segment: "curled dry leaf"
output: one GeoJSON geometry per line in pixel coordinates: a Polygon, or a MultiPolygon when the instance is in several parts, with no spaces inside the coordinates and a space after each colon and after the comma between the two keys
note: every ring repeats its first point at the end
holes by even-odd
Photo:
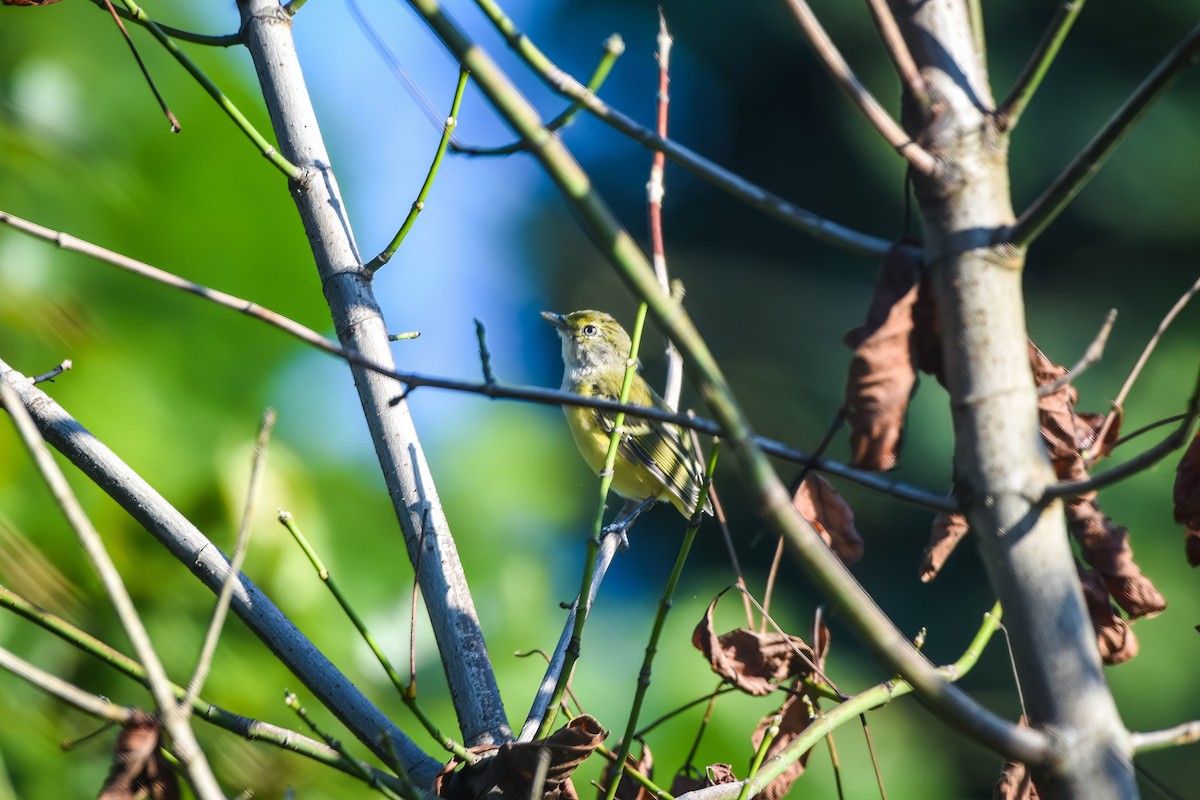
{"type": "MultiPolygon", "coordinates": [[[[1038,404],[1041,432],[1056,474],[1060,480],[1076,480],[1087,478],[1077,434],[1079,427],[1076,419],[1075,406],[1079,394],[1071,384],[1067,383],[1051,393],[1038,397],[1038,404]]],[[[1068,373],[1067,369],[1052,362],[1030,340],[1028,346],[1035,383],[1038,387],[1050,385],[1068,373]]]]}
{"type": "MultiPolygon", "coordinates": [[[[811,700],[802,693],[790,694],[778,711],[763,718],[751,737],[755,751],[761,746],[766,730],[778,720],[779,731],[768,747],[764,761],[778,755],[800,735],[813,721],[811,700]]],[[[789,763],[785,771],[765,786],[756,797],[760,800],[777,800],[787,794],[796,780],[803,775],[811,748],[789,763]]]]}
{"type": "Polygon", "coordinates": [[[1177,467],[1173,493],[1175,520],[1186,526],[1185,546],[1188,563],[1194,567],[1200,565],[1200,432],[1198,432],[1183,455],[1177,467]]]}
{"type": "Polygon", "coordinates": [[[810,673],[815,660],[813,650],[799,637],[776,633],[762,633],[742,628],[717,636],[713,624],[713,614],[720,595],[710,603],[704,617],[694,630],[693,643],[707,657],[714,672],[744,692],[757,696],[764,696],[774,691],[778,683],[810,673]]]}
{"type": "Polygon", "coordinates": [[[813,473],[805,477],[793,498],[794,507],[804,516],[843,563],[849,565],[861,559],[863,552],[863,542],[855,527],[853,511],[828,480],[820,475],[813,473]]]}
{"type": "Polygon", "coordinates": [[[130,721],[123,726],[114,746],[113,762],[97,800],[178,800],[180,793],[179,781],[161,752],[161,728],[156,718],[140,710],[135,712],[130,721]]]}
{"type": "Polygon", "coordinates": [[[730,764],[717,763],[707,766],[704,775],[698,774],[693,766],[687,770],[677,773],[672,783],[671,794],[677,797],[687,792],[722,784],[738,782],[730,764]]]}
{"type": "Polygon", "coordinates": [[[1019,762],[1008,761],[1004,765],[998,781],[993,788],[993,800],[1039,800],[1038,792],[1025,765],[1019,762]]]}
{"type": "Polygon", "coordinates": [[[59,2],[59,0],[0,0],[0,4],[16,6],[43,6],[59,2]]]}
{"type": "MultiPolygon", "coordinates": [[[[641,784],[629,775],[627,771],[623,771],[615,796],[619,800],[654,800],[654,795],[641,784]]],[[[653,776],[653,756],[648,745],[639,739],[642,748],[640,759],[635,759],[632,753],[627,755],[626,760],[630,768],[651,780],[653,776]]],[[[600,799],[605,796],[605,790],[611,781],[614,762],[610,760],[605,767],[600,783],[601,790],[599,794],[600,799]]]]}
{"type": "Polygon", "coordinates": [[[1092,494],[1070,500],[1066,505],[1068,529],[1078,542],[1084,559],[1093,567],[1116,604],[1133,619],[1154,616],[1166,608],[1166,601],[1133,560],[1127,529],[1118,525],[1102,512],[1092,494]]]}
{"type": "Polygon", "coordinates": [[[889,250],[881,265],[865,325],[848,332],[844,340],[854,351],[846,382],[844,412],[850,427],[851,465],[861,469],[888,470],[895,466],[901,448],[904,423],[910,397],[916,384],[917,377],[913,360],[913,308],[917,299],[920,276],[920,265],[914,248],[898,243],[889,250]]]}
{"type": "Polygon", "coordinates": [[[1116,609],[1109,601],[1108,592],[1103,580],[1096,571],[1088,569],[1077,563],[1077,567],[1087,607],[1097,639],[1098,647],[1103,663],[1110,665],[1122,663],[1136,656],[1138,649],[1138,642],[1127,622],[1119,616],[1116,609]]]}
{"type": "Polygon", "coordinates": [[[927,583],[935,578],[943,565],[960,540],[968,533],[969,527],[966,518],[961,514],[941,512],[933,520],[930,536],[919,572],[920,581],[927,583]]]}

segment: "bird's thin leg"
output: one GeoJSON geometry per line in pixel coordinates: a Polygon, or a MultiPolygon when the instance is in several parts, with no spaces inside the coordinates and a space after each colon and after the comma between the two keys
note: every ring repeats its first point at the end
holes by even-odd
{"type": "Polygon", "coordinates": [[[658,498],[650,497],[641,501],[627,500],[615,521],[604,528],[604,535],[613,534],[620,536],[618,550],[622,551],[627,549],[629,545],[627,532],[640,514],[654,504],[658,498]]]}

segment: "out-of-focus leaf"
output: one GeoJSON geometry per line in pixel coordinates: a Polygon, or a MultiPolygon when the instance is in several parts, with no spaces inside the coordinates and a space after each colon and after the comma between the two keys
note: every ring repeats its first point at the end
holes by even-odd
{"type": "Polygon", "coordinates": [[[1200,565],[1200,432],[1198,432],[1181,458],[1176,470],[1176,476],[1173,489],[1174,511],[1174,519],[1186,526],[1185,551],[1189,565],[1194,567],[1200,565]]]}
{"type": "Polygon", "coordinates": [[[1115,607],[1110,603],[1107,589],[1103,580],[1098,573],[1077,563],[1077,567],[1087,607],[1097,639],[1098,647],[1103,663],[1111,665],[1122,663],[1134,657],[1138,651],[1138,642],[1127,622],[1119,616],[1115,607]]]}
{"type": "Polygon", "coordinates": [[[934,579],[947,559],[958,543],[970,530],[964,515],[940,512],[933,521],[929,540],[919,572],[920,580],[926,583],[934,579]]]}
{"type": "Polygon", "coordinates": [[[123,726],[115,744],[112,765],[97,800],[178,800],[180,793],[179,780],[161,752],[161,734],[159,722],[150,714],[138,710],[128,723],[123,726]]]}
{"type": "Polygon", "coordinates": [[[902,445],[903,429],[909,401],[917,378],[912,356],[913,308],[917,298],[920,275],[920,266],[913,248],[898,243],[890,249],[881,265],[865,325],[847,332],[844,342],[854,350],[845,390],[844,413],[850,426],[851,464],[861,469],[888,470],[895,466],[902,445]]]}
{"type": "Polygon", "coordinates": [[[812,472],[802,482],[793,499],[794,506],[812,525],[843,563],[849,565],[861,559],[863,552],[863,542],[855,527],[853,511],[828,480],[812,472]]]}
{"type": "Polygon", "coordinates": [[[1068,529],[1079,543],[1083,557],[1092,566],[1117,605],[1133,619],[1156,615],[1166,608],[1166,601],[1133,560],[1133,553],[1128,541],[1128,531],[1103,513],[1094,499],[1095,493],[1073,499],[1066,504],[1068,529]]]}

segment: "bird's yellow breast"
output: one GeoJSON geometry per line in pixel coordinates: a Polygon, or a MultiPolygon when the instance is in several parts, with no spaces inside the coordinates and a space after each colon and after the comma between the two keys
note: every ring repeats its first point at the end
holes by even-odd
{"type": "MultiPolygon", "coordinates": [[[[588,466],[598,475],[603,470],[611,435],[600,426],[595,409],[563,406],[563,410],[576,445],[588,466]]],[[[642,464],[619,457],[615,460],[614,474],[611,488],[624,498],[639,501],[651,497],[668,500],[680,507],[663,482],[642,464]]],[[[681,513],[689,516],[692,510],[680,508],[681,513]]]]}

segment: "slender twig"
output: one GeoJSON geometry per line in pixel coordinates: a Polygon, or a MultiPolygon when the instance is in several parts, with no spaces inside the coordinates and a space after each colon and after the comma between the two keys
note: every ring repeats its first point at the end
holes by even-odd
{"type": "Polygon", "coordinates": [[[1200,741],[1200,721],[1190,721],[1167,729],[1149,732],[1134,732],[1130,734],[1132,748],[1135,753],[1141,753],[1178,746],[1192,744],[1200,741]]]}
{"type": "Polygon", "coordinates": [[[1053,394],[1063,387],[1072,382],[1089,367],[1102,358],[1105,346],[1117,317],[1117,309],[1113,308],[1108,313],[1099,331],[1075,365],[1053,382],[1038,387],[1038,396],[1043,397],[1053,394]]]}
{"type": "MultiPolygon", "coordinates": [[[[586,88],[589,93],[596,94],[605,82],[616,60],[624,51],[625,46],[622,38],[618,34],[614,34],[606,40],[601,58],[588,81],[586,88]]],[[[489,147],[471,146],[456,140],[451,140],[451,151],[469,156],[494,156],[507,155],[526,150],[527,146],[524,140],[517,140],[505,145],[489,147]]],[[[546,129],[553,131],[561,130],[572,122],[584,104],[577,100],[545,124],[546,129]]]]}
{"type": "Polygon", "coordinates": [[[1002,102],[993,115],[995,123],[1001,131],[1012,129],[1036,92],[1083,7],[1086,0],[1062,0],[1041,40],[1014,84],[1007,98],[1002,102]]]}
{"type": "Polygon", "coordinates": [[[413,330],[396,334],[389,334],[388,339],[390,341],[400,341],[411,340],[419,338],[421,334],[420,331],[413,330]]]}
{"type": "MultiPolygon", "coordinates": [[[[1166,330],[1191,299],[1200,289],[1200,278],[1198,278],[1180,297],[1164,316],[1134,365],[1113,402],[1113,410],[1106,417],[1095,438],[1099,454],[1109,430],[1118,412],[1123,406],[1129,392],[1166,330]]],[[[1098,456],[1089,455],[1086,462],[1090,466],[1098,456]]]]}
{"type": "MultiPolygon", "coordinates": [[[[667,617],[673,603],[674,593],[702,521],[704,507],[719,453],[719,442],[712,447],[706,469],[703,484],[672,569],[663,590],[645,649],[643,662],[639,672],[624,735],[619,743],[615,764],[625,765],[631,748],[644,699],[650,686],[653,662],[667,617]]],[[[614,800],[621,779],[621,770],[613,770],[613,775],[604,795],[605,800],[614,800]]]]}
{"type": "Polygon", "coordinates": [[[703,179],[759,210],[816,238],[855,253],[874,258],[881,257],[892,246],[889,241],[854,230],[823,218],[763,189],[671,140],[664,139],[603,102],[555,64],[524,35],[494,0],[476,0],[476,4],[494,25],[508,44],[550,88],[564,96],[581,103],[592,114],[643,146],[664,152],[669,158],[703,179]]]}
{"type": "Polygon", "coordinates": [[[1187,444],[1191,437],[1191,430],[1200,411],[1200,380],[1189,400],[1185,414],[1179,427],[1158,444],[1135,457],[1103,472],[1085,479],[1055,483],[1047,488],[1040,502],[1046,502],[1057,497],[1076,497],[1111,485],[1152,466],[1171,453],[1187,444]]]}
{"type": "MultiPolygon", "coordinates": [[[[361,367],[404,383],[409,391],[421,386],[483,395],[493,399],[514,399],[548,405],[574,405],[606,411],[632,411],[648,419],[672,423],[710,435],[722,435],[721,426],[709,419],[627,404],[596,397],[588,397],[550,389],[473,382],[399,371],[376,363],[340,346],[313,330],[256,303],[199,284],[65,233],[55,231],[0,210],[0,223],[73,252],[83,254],[144,278],[184,291],[272,326],[309,345],[361,367]]],[[[957,511],[960,505],[953,497],[890,481],[875,473],[859,470],[819,457],[777,441],[756,436],[755,440],[766,453],[786,461],[810,465],[814,469],[843,478],[904,501],[943,511],[957,511]]]]}
{"type": "Polygon", "coordinates": [[[200,693],[212,662],[228,612],[234,589],[246,557],[254,510],[261,488],[264,470],[267,442],[278,415],[273,408],[268,408],[263,415],[255,444],[246,497],[228,573],[218,595],[217,601],[192,678],[188,684],[186,693],[180,704],[185,711],[189,711],[200,693]]]}
{"type": "Polygon", "coordinates": [[[364,270],[373,275],[390,260],[405,239],[425,205],[426,198],[437,175],[448,145],[458,121],[459,110],[469,73],[465,68],[460,68],[458,80],[452,102],[450,114],[445,120],[441,137],[425,179],[404,221],[392,240],[384,250],[364,265],[364,270]]]}
{"type": "Polygon", "coordinates": [[[235,105],[197,65],[179,47],[162,28],[153,20],[132,0],[123,0],[124,5],[134,20],[148,29],[152,34],[185,69],[205,90],[243,133],[252,141],[262,154],[278,169],[291,179],[297,179],[301,173],[300,169],[282,156],[271,143],[264,138],[235,105]]]}
{"type": "Polygon", "coordinates": [[[496,384],[496,379],[492,368],[491,357],[491,353],[487,343],[486,330],[483,322],[477,318],[474,321],[475,325],[482,372],[485,384],[496,384]]]}
{"type": "Polygon", "coordinates": [[[24,443],[94,567],[140,660],[146,669],[150,690],[174,749],[197,796],[205,800],[216,800],[224,796],[197,742],[184,714],[176,706],[167,675],[123,582],[99,535],[71,489],[36,425],[10,381],[15,374],[0,372],[0,396],[24,443]]]}
{"type": "MultiPolygon", "coordinates": [[[[134,471],[58,403],[0,360],[0,376],[12,381],[23,402],[47,440],[97,486],[109,495],[215,594],[223,584],[230,563],[217,547],[134,471]]],[[[244,577],[234,595],[233,610],[279,659],[379,757],[398,750],[410,774],[421,783],[431,783],[441,765],[415,745],[391,720],[380,712],[293,624],[253,582],[244,577]]]]}
{"type": "Polygon", "coordinates": [[[149,72],[120,16],[110,0],[104,0],[104,4],[118,27],[137,64],[162,111],[170,123],[172,133],[179,133],[181,129],[180,123],[170,109],[149,72]]]}
{"type": "MultiPolygon", "coordinates": [[[[349,754],[340,740],[324,732],[314,719],[310,717],[305,707],[301,705],[295,692],[285,691],[285,704],[319,737],[331,748],[340,754],[347,763],[359,767],[360,762],[349,754]]],[[[401,800],[401,796],[384,783],[377,781],[372,773],[367,769],[360,767],[359,777],[390,800],[401,800]]],[[[401,768],[397,776],[409,791],[403,792],[403,796],[409,800],[421,800],[420,794],[414,791],[407,777],[401,768]]]]}
{"type": "MultiPolygon", "coordinates": [[[[228,47],[242,45],[242,40],[238,33],[219,35],[201,34],[158,23],[161,30],[172,38],[196,44],[220,47],[228,47]]],[[[117,7],[116,12],[122,18],[136,22],[144,26],[148,23],[143,19],[139,18],[126,9],[117,7]]],[[[91,0],[92,3],[102,9],[107,9],[107,0],[91,0]]]]}
{"type": "Polygon", "coordinates": [[[133,717],[133,709],[115,704],[103,697],[86,692],[55,675],[45,671],[22,659],[4,648],[0,647],[0,668],[5,669],[43,691],[90,715],[121,725],[128,723],[133,717]]]}
{"type": "MultiPolygon", "coordinates": [[[[649,227],[653,268],[663,291],[671,292],[671,284],[667,267],[663,229],[662,211],[665,194],[665,155],[660,151],[654,151],[649,180],[647,184],[649,227]]],[[[656,134],[667,139],[669,114],[670,53],[673,42],[667,27],[664,13],[660,6],[657,59],[659,65],[656,134]]],[[[662,397],[670,410],[677,410],[682,388],[683,366],[681,357],[676,347],[668,337],[665,350],[666,372],[662,397]]]]}
{"type": "Polygon", "coordinates": [[[928,109],[930,102],[926,86],[904,37],[886,0],[868,0],[868,4],[880,35],[906,90],[917,102],[922,109],[928,109]]]}
{"type": "MultiPolygon", "coordinates": [[[[84,254],[137,275],[195,295],[268,324],[305,343],[353,364],[405,383],[408,392],[418,387],[428,387],[483,395],[493,399],[513,399],[548,405],[573,405],[607,411],[635,412],[648,419],[671,423],[709,435],[721,435],[722,428],[712,420],[684,413],[678,413],[538,387],[511,386],[498,383],[480,383],[400,371],[380,365],[332,342],[313,330],[256,303],[201,285],[115,252],[0,211],[0,222],[28,234],[53,243],[64,249],[84,254]]],[[[875,473],[855,469],[765,437],[756,436],[755,440],[766,453],[786,461],[809,465],[814,469],[843,478],[904,501],[942,511],[956,511],[960,505],[953,497],[890,481],[875,473]]]]}
{"type": "Polygon", "coordinates": [[[288,0],[283,6],[282,10],[290,17],[294,17],[305,4],[308,0],[288,0]]]}
{"type": "Polygon", "coordinates": [[[417,702],[411,683],[407,686],[397,672],[376,639],[336,582],[323,561],[299,528],[290,512],[280,510],[278,520],[288,531],[309,560],[317,574],[370,649],[397,691],[401,699],[431,736],[443,747],[465,763],[474,763],[477,757],[451,738],[444,736],[432,718],[428,716],[417,702]]]}
{"type": "Polygon", "coordinates": [[[760,768],[771,745],[779,734],[782,718],[781,714],[776,714],[763,732],[763,736],[754,755],[745,780],[738,795],[738,800],[748,800],[753,780],[758,773],[760,768]]]}
{"type": "Polygon", "coordinates": [[[1161,427],[1178,422],[1186,418],[1187,414],[1175,414],[1143,426],[1129,433],[1123,435],[1118,438],[1112,443],[1111,448],[1113,450],[1144,434],[1161,427]]]}
{"type": "Polygon", "coordinates": [[[810,8],[804,0],[787,0],[799,24],[825,67],[835,82],[861,111],[870,123],[897,152],[907,160],[913,169],[924,175],[933,175],[939,168],[937,159],[913,140],[859,81],[810,8]]]}
{"type": "Polygon", "coordinates": [[[52,381],[64,372],[72,368],[73,362],[69,359],[65,359],[58,365],[45,373],[36,376],[31,378],[31,382],[36,385],[40,383],[52,381]]]}
{"type": "Polygon", "coordinates": [[[1200,54],[1200,26],[1197,26],[1159,63],[1113,116],[1058,177],[1019,217],[1014,225],[1002,234],[1004,242],[1020,247],[1026,247],[1057,217],[1098,170],[1119,143],[1155,100],[1188,68],[1195,64],[1200,54]]]}
{"type": "MultiPolygon", "coordinates": [[[[695,706],[706,702],[710,707],[706,717],[711,713],[711,706],[717,697],[732,691],[740,691],[734,685],[721,681],[715,690],[692,700],[666,713],[645,725],[634,733],[633,739],[642,739],[655,728],[695,706]]],[[[688,757],[683,763],[690,764],[693,759],[688,757]]]]}
{"type": "MultiPolygon", "coordinates": [[[[299,754],[349,774],[358,775],[358,771],[345,762],[342,756],[324,744],[295,731],[231,712],[198,697],[192,705],[192,712],[196,717],[250,741],[261,741],[299,754]]],[[[8,609],[55,635],[85,653],[144,685],[147,683],[146,672],[138,662],[52,613],[36,606],[7,588],[0,586],[0,606],[8,609]]],[[[391,775],[365,764],[381,781],[394,780],[391,775]]],[[[176,698],[184,698],[185,688],[173,684],[171,688],[176,698]]]]}

